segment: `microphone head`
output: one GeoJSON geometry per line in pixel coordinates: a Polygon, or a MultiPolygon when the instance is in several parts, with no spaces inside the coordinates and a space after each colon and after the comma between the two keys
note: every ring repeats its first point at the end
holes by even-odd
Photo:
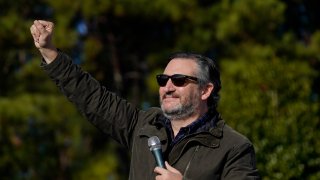
{"type": "Polygon", "coordinates": [[[149,138],[148,141],[148,145],[150,149],[150,151],[156,150],[157,149],[161,149],[161,143],[158,137],[157,136],[153,136],[149,138]]]}

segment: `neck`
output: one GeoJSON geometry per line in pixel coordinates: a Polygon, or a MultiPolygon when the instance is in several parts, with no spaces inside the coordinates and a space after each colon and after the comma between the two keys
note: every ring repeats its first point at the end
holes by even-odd
{"type": "Polygon", "coordinates": [[[200,108],[204,110],[199,110],[191,115],[191,116],[188,117],[183,119],[171,119],[171,124],[174,135],[174,137],[177,135],[181,128],[185,127],[192,123],[198,119],[205,114],[208,110],[208,108],[206,107],[204,108],[200,108]]]}

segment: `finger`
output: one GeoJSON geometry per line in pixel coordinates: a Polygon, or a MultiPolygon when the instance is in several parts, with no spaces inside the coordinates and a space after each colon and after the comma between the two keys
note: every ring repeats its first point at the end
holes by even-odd
{"type": "Polygon", "coordinates": [[[168,170],[174,173],[179,173],[180,175],[180,172],[178,170],[171,166],[170,165],[166,160],[165,163],[167,170],[168,170]]]}
{"type": "Polygon", "coordinates": [[[159,167],[155,167],[154,172],[160,175],[164,174],[167,170],[163,168],[159,167]]]}
{"type": "Polygon", "coordinates": [[[45,28],[48,32],[52,32],[54,25],[52,22],[42,20],[38,20],[39,23],[43,25],[44,28],[45,26],[45,28]]]}
{"type": "Polygon", "coordinates": [[[157,175],[155,178],[155,180],[159,180],[163,179],[161,175],[157,175]]]}
{"type": "Polygon", "coordinates": [[[39,33],[37,29],[35,24],[32,24],[30,28],[31,33],[39,33]]]}
{"type": "Polygon", "coordinates": [[[39,35],[39,33],[35,26],[36,25],[32,25],[30,28],[30,31],[31,33],[34,37],[39,35]]]}
{"type": "Polygon", "coordinates": [[[42,24],[37,20],[36,21],[35,19],[34,24],[36,28],[40,33],[41,34],[47,33],[46,32],[44,25],[42,24]]]}
{"type": "Polygon", "coordinates": [[[46,26],[52,22],[49,21],[41,20],[37,20],[37,22],[45,26],[46,26]]]}
{"type": "Polygon", "coordinates": [[[38,41],[39,39],[39,33],[34,25],[33,24],[30,28],[31,35],[33,36],[34,41],[38,41]]]}

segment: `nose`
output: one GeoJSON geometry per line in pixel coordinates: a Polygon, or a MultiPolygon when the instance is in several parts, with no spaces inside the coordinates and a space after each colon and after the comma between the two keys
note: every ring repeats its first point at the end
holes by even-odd
{"type": "Polygon", "coordinates": [[[175,86],[172,82],[171,79],[169,79],[164,87],[164,90],[167,92],[175,91],[175,86]]]}

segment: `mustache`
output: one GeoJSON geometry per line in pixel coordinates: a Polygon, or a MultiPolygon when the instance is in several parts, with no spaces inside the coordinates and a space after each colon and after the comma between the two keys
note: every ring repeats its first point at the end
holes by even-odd
{"type": "Polygon", "coordinates": [[[177,94],[173,92],[169,92],[165,93],[162,97],[162,99],[169,98],[177,98],[181,97],[177,94]]]}

